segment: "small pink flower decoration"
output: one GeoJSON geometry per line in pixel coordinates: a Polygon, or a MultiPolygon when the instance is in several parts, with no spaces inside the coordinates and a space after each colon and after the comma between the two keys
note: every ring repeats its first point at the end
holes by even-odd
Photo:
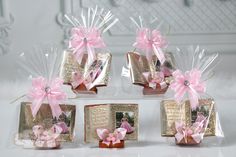
{"type": "Polygon", "coordinates": [[[204,93],[205,93],[206,87],[205,83],[201,81],[201,71],[197,70],[198,69],[193,69],[193,70],[185,72],[184,74],[179,70],[177,70],[172,73],[174,80],[174,82],[170,84],[170,88],[175,91],[175,100],[178,102],[180,102],[183,98],[186,93],[188,94],[190,101],[192,109],[196,109],[196,108],[199,104],[198,100],[199,98],[199,94],[204,93]]]}
{"type": "Polygon", "coordinates": [[[58,139],[60,135],[61,131],[62,133],[62,128],[59,127],[54,125],[51,129],[47,130],[46,131],[42,125],[35,125],[32,129],[35,136],[34,143],[34,145],[38,148],[58,148],[60,145],[60,143],[58,139]]]}
{"type": "Polygon", "coordinates": [[[112,143],[113,144],[120,143],[121,140],[124,140],[127,130],[123,128],[118,128],[112,133],[110,133],[108,129],[99,129],[95,130],[97,131],[97,134],[100,139],[101,141],[102,139],[102,143],[107,144],[105,145],[109,146],[111,141],[112,143]]]}

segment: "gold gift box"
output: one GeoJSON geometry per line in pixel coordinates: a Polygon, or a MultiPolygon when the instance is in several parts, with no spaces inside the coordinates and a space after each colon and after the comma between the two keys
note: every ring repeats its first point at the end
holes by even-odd
{"type": "MultiPolygon", "coordinates": [[[[84,108],[84,137],[84,141],[87,142],[97,142],[99,139],[96,132],[96,129],[101,128],[105,128],[111,131],[112,132],[117,128],[121,127],[123,118],[127,118],[127,121],[132,128],[132,131],[127,131],[126,138],[126,140],[137,140],[138,138],[138,105],[136,104],[98,104],[94,105],[86,105],[84,108]]],[[[129,129],[126,130],[131,130],[131,128],[129,129]]]]}
{"type": "Polygon", "coordinates": [[[19,122],[18,135],[18,140],[31,140],[32,134],[33,136],[32,128],[33,126],[38,125],[43,125],[45,129],[50,129],[53,125],[54,124],[58,122],[65,122],[68,128],[69,132],[60,135],[60,141],[64,141],[69,142],[73,141],[76,111],[76,107],[77,106],[73,105],[60,104],[61,110],[62,108],[63,113],[59,118],[59,120],[56,120],[56,119],[52,117],[52,113],[49,104],[42,104],[35,118],[34,119],[32,114],[31,107],[31,103],[29,102],[23,102],[21,103],[20,114],[19,122]]]}
{"type": "MultiPolygon", "coordinates": [[[[162,90],[161,87],[156,87],[158,88],[154,89],[148,86],[148,82],[147,81],[143,75],[144,72],[154,72],[159,71],[161,70],[160,63],[158,59],[155,55],[153,55],[151,64],[149,63],[146,57],[147,56],[141,55],[137,52],[128,52],[127,55],[127,60],[130,70],[130,75],[132,83],[136,85],[139,85],[144,87],[143,92],[144,95],[163,94],[167,91],[168,87],[168,86],[162,90]]],[[[163,66],[173,70],[175,66],[174,61],[173,55],[170,53],[166,53],[166,60],[163,66]]],[[[171,76],[167,76],[169,77],[165,77],[165,81],[167,84],[168,85],[169,84],[171,80],[171,76]]]]}
{"type": "Polygon", "coordinates": [[[64,80],[64,84],[66,84],[71,85],[72,79],[72,73],[78,71],[85,75],[83,76],[88,76],[91,71],[99,64],[99,65],[101,72],[95,79],[92,84],[94,88],[88,89],[86,88],[84,84],[79,85],[76,89],[71,88],[75,93],[82,94],[96,94],[97,92],[97,87],[106,86],[108,83],[110,70],[111,62],[112,57],[110,53],[97,53],[97,59],[91,66],[87,66],[86,62],[87,62],[88,55],[87,54],[83,55],[83,59],[80,65],[73,56],[72,52],[68,50],[67,50],[63,52],[65,53],[64,54],[60,71],[60,77],[64,80]]]}
{"type": "Polygon", "coordinates": [[[215,107],[215,103],[213,99],[200,99],[199,101],[199,105],[200,105],[196,110],[192,110],[190,105],[190,101],[188,100],[184,102],[181,103],[183,104],[177,104],[175,100],[165,100],[161,102],[160,110],[161,116],[161,135],[164,136],[170,136],[170,137],[174,136],[176,132],[175,129],[175,121],[183,121],[186,125],[190,126],[193,122],[194,123],[197,117],[197,112],[201,112],[204,114],[208,114],[207,117],[210,114],[208,125],[206,129],[204,137],[205,136],[215,136],[216,132],[216,118],[215,107]]]}

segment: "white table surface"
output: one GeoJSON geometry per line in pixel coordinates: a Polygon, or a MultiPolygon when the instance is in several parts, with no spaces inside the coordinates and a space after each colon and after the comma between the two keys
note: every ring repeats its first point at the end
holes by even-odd
{"type": "Polygon", "coordinates": [[[160,100],[125,100],[120,101],[114,100],[100,100],[99,103],[108,102],[130,102],[139,103],[140,111],[140,134],[138,142],[126,142],[126,149],[112,149],[110,150],[97,148],[97,144],[84,144],[83,141],[83,104],[88,104],[95,103],[98,101],[90,100],[85,100],[75,101],[78,107],[77,108],[76,136],[76,140],[78,143],[72,148],[65,148],[58,150],[39,150],[23,149],[14,145],[13,143],[14,135],[17,131],[18,119],[18,109],[17,104],[9,104],[10,101],[2,100],[0,104],[1,108],[0,113],[0,119],[2,120],[2,124],[0,138],[0,146],[1,156],[14,156],[18,155],[29,156],[33,156],[64,157],[81,156],[96,157],[94,156],[115,157],[135,157],[162,156],[166,157],[175,156],[198,157],[207,157],[211,156],[218,157],[224,157],[235,156],[236,150],[235,108],[236,100],[216,100],[221,117],[221,121],[225,136],[221,144],[211,143],[204,142],[200,147],[181,147],[173,144],[173,139],[169,139],[169,142],[166,138],[160,137],[159,106],[160,100]]]}

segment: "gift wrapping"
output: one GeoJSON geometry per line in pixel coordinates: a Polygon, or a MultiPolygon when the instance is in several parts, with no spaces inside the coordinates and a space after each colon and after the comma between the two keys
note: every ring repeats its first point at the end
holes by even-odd
{"type": "Polygon", "coordinates": [[[85,142],[97,142],[99,139],[96,132],[96,129],[103,128],[105,128],[113,132],[116,128],[123,127],[127,129],[127,131],[125,139],[130,140],[137,140],[138,138],[138,105],[136,104],[97,104],[95,105],[86,105],[84,108],[84,119],[85,123],[84,128],[85,129],[84,134],[84,138],[85,142]]]}
{"type": "Polygon", "coordinates": [[[73,56],[72,52],[68,50],[67,49],[64,53],[63,59],[60,71],[60,77],[64,80],[64,84],[72,85],[72,76],[73,72],[77,72],[77,71],[83,74],[83,76],[89,76],[92,71],[96,68],[98,67],[100,71],[99,75],[94,79],[92,83],[91,82],[92,88],[87,90],[83,83],[76,88],[74,88],[72,86],[72,90],[76,93],[90,93],[94,94],[98,92],[96,87],[105,86],[107,85],[109,78],[109,77],[111,62],[112,57],[110,53],[97,53],[97,60],[95,60],[89,67],[86,63],[88,58],[87,54],[83,55],[83,59],[80,65],[73,56]]]}
{"type": "MultiPolygon", "coordinates": [[[[137,85],[144,86],[144,90],[143,92],[145,95],[152,94],[156,93],[161,94],[165,93],[168,87],[168,86],[162,89],[160,88],[162,87],[156,87],[158,88],[154,89],[148,86],[148,82],[149,83],[145,77],[144,77],[143,73],[148,72],[152,73],[156,72],[160,72],[162,70],[161,67],[160,63],[157,57],[153,55],[152,60],[152,62],[148,62],[148,61],[145,55],[140,55],[139,53],[135,52],[128,52],[127,55],[127,59],[128,65],[130,69],[130,76],[132,83],[137,85]]],[[[166,60],[162,66],[171,71],[172,70],[173,70],[175,66],[173,57],[171,53],[166,53],[166,60]]],[[[164,82],[168,85],[170,83],[171,79],[171,73],[169,76],[165,76],[164,78],[164,82]]]]}
{"type": "Polygon", "coordinates": [[[34,119],[32,114],[31,107],[31,103],[29,102],[22,102],[21,104],[20,113],[18,135],[19,140],[30,140],[32,135],[32,130],[33,126],[38,125],[43,125],[45,129],[49,129],[55,124],[57,124],[62,125],[59,123],[64,122],[62,123],[67,125],[65,126],[61,126],[65,131],[66,132],[60,134],[60,138],[59,136],[60,141],[73,141],[74,135],[75,120],[76,110],[76,106],[74,105],[60,104],[60,107],[63,113],[59,118],[57,121],[57,119],[52,117],[52,113],[49,105],[47,104],[42,104],[35,118],[34,119]]]}
{"type": "MultiPolygon", "coordinates": [[[[163,136],[167,136],[172,137],[176,134],[175,127],[175,122],[178,121],[182,121],[186,124],[185,125],[189,126],[193,123],[194,123],[197,117],[197,112],[200,112],[204,114],[211,113],[209,120],[209,122],[205,132],[204,136],[215,136],[216,134],[216,120],[215,103],[213,99],[200,99],[199,102],[199,106],[196,110],[192,110],[190,104],[189,100],[182,102],[182,104],[177,104],[175,100],[163,100],[161,103],[160,109],[161,117],[161,135],[163,136]],[[208,111],[212,108],[212,111],[208,111]],[[185,106],[183,107],[181,109],[181,106],[185,106]]],[[[205,115],[208,116],[210,115],[205,115]]]]}

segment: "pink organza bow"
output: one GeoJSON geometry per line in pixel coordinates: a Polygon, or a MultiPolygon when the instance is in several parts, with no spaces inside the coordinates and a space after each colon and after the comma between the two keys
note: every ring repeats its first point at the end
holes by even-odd
{"type": "Polygon", "coordinates": [[[97,131],[97,134],[100,139],[101,140],[103,141],[101,142],[109,146],[111,141],[112,143],[113,144],[120,143],[120,140],[124,140],[127,130],[124,128],[118,128],[112,133],[110,133],[108,129],[99,129],[95,130],[97,131]]]}
{"type": "Polygon", "coordinates": [[[151,31],[150,29],[146,28],[141,28],[138,32],[137,34],[136,41],[133,45],[133,46],[146,52],[146,56],[149,62],[150,61],[152,60],[152,53],[154,52],[155,56],[156,55],[162,65],[165,61],[165,56],[163,50],[162,52],[162,48],[164,48],[167,46],[167,42],[166,41],[162,36],[160,32],[161,31],[159,31],[155,29],[151,31]]]}
{"type": "Polygon", "coordinates": [[[59,127],[55,125],[51,128],[49,130],[45,130],[43,126],[41,125],[34,125],[32,129],[35,136],[35,140],[34,144],[36,147],[43,148],[55,148],[59,146],[60,144],[58,140],[59,137],[61,132],[62,132],[62,128],[59,127]]]}
{"type": "Polygon", "coordinates": [[[53,117],[59,118],[59,117],[62,113],[59,103],[60,103],[66,99],[66,95],[62,90],[63,80],[62,80],[59,78],[57,78],[49,82],[44,78],[42,77],[37,77],[39,78],[34,78],[32,82],[32,87],[27,95],[30,101],[32,101],[32,105],[31,106],[33,117],[35,117],[40,108],[41,104],[42,106],[43,101],[47,100],[50,106],[52,113],[53,117]]]}
{"type": "Polygon", "coordinates": [[[81,63],[85,51],[87,51],[88,55],[88,64],[90,65],[96,58],[95,48],[103,48],[106,46],[101,36],[101,32],[96,28],[92,27],[93,28],[81,27],[73,27],[71,31],[72,36],[70,41],[69,42],[69,47],[73,49],[73,53],[78,62],[81,63]]]}
{"type": "Polygon", "coordinates": [[[196,143],[200,143],[200,142],[203,138],[204,132],[204,128],[206,120],[206,116],[205,118],[202,114],[201,116],[198,116],[197,120],[193,123],[191,127],[185,126],[183,122],[175,122],[175,126],[177,133],[176,132],[175,137],[177,141],[178,142],[180,142],[183,138],[185,141],[186,144],[187,142],[187,137],[189,137],[191,136],[196,143]]]}
{"type": "Polygon", "coordinates": [[[170,88],[175,91],[175,98],[177,102],[180,102],[183,98],[186,92],[188,94],[190,100],[191,106],[192,109],[196,109],[196,108],[199,104],[198,100],[199,98],[199,93],[204,93],[206,89],[206,87],[205,83],[201,81],[201,71],[197,70],[198,69],[193,69],[193,70],[185,72],[184,74],[179,70],[177,70],[172,73],[174,80],[174,81],[175,82],[171,83],[170,88]]]}
{"type": "Polygon", "coordinates": [[[164,80],[164,73],[162,72],[154,72],[153,76],[150,72],[144,72],[143,75],[146,80],[149,84],[149,87],[154,88],[152,89],[156,88],[156,85],[159,84],[161,88],[162,89],[166,87],[167,85],[164,80]]]}

